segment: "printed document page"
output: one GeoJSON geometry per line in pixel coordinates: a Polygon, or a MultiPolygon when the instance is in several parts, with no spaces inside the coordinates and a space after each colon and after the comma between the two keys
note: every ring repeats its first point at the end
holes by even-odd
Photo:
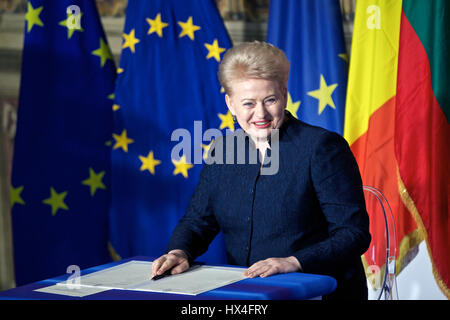
{"type": "Polygon", "coordinates": [[[141,284],[133,288],[133,290],[137,290],[157,292],[175,293],[191,295],[195,295],[229,284],[233,283],[246,278],[243,274],[245,269],[241,268],[205,266],[195,266],[183,273],[166,277],[156,281],[148,280],[141,284]]]}
{"type": "Polygon", "coordinates": [[[68,296],[81,297],[113,289],[125,289],[139,284],[151,278],[152,262],[146,261],[137,261],[134,260],[109,268],[81,276],[79,279],[71,279],[71,281],[66,281],[60,282],[55,285],[35,290],[35,291],[49,293],[66,295],[68,296]]]}
{"type": "Polygon", "coordinates": [[[196,295],[246,278],[243,276],[244,268],[222,267],[200,265],[194,266],[185,272],[177,275],[171,275],[158,280],[151,280],[152,262],[132,260],[128,262],[109,268],[81,276],[76,282],[73,278],[70,282],[64,281],[51,286],[35,290],[35,291],[81,297],[100,292],[113,289],[171,293],[191,295],[196,295]]]}

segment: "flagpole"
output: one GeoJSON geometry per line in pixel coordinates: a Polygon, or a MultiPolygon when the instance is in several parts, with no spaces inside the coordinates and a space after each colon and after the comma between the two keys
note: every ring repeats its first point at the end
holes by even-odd
{"type": "MultiPolygon", "coordinates": [[[[15,286],[14,281],[14,275],[12,245],[11,218],[9,204],[9,184],[8,186],[9,179],[7,173],[5,144],[0,143],[1,153],[4,156],[0,156],[0,291],[9,289],[15,286]]],[[[6,137],[4,130],[0,130],[0,141],[6,141],[6,137]]],[[[0,112],[0,123],[3,123],[3,114],[0,112]]]]}

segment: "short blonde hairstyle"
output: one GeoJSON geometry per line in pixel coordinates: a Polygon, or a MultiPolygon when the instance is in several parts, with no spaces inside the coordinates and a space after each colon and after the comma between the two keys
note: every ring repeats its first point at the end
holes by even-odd
{"type": "Polygon", "coordinates": [[[289,62],[284,52],[271,44],[264,42],[255,41],[251,42],[245,42],[235,46],[227,51],[222,60],[219,66],[218,77],[221,84],[229,96],[231,93],[231,85],[233,81],[244,78],[263,79],[278,82],[281,88],[287,86],[289,74],[289,62]]]}

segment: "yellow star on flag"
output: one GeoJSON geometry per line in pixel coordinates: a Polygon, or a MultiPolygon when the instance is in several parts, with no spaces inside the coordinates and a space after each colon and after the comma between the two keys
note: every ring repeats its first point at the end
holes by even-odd
{"type": "Polygon", "coordinates": [[[338,54],[339,57],[348,63],[349,62],[348,59],[348,55],[345,53],[341,53],[343,54],[338,54]]]}
{"type": "Polygon", "coordinates": [[[294,117],[298,119],[297,113],[301,102],[300,100],[296,102],[293,102],[290,94],[288,91],[287,104],[286,110],[290,111],[290,112],[294,117]]]}
{"type": "Polygon", "coordinates": [[[126,152],[128,152],[128,144],[135,142],[134,141],[134,140],[127,137],[127,133],[126,129],[124,129],[121,134],[122,135],[113,134],[113,138],[114,138],[116,142],[112,149],[116,149],[121,148],[126,152]]]}
{"type": "Polygon", "coordinates": [[[81,18],[83,14],[83,13],[80,12],[80,13],[77,17],[71,18],[72,17],[72,13],[68,13],[67,15],[67,19],[60,22],[59,25],[66,27],[68,32],[68,39],[70,39],[75,31],[85,32],[84,31],[84,30],[81,26],[80,21],[81,23],[81,18]],[[69,26],[71,25],[66,22],[70,19],[78,19],[77,24],[76,26],[69,26]]]}
{"type": "Polygon", "coordinates": [[[188,22],[178,22],[178,23],[182,29],[181,34],[180,32],[179,38],[180,38],[186,35],[192,40],[194,40],[194,32],[199,30],[202,28],[201,27],[194,25],[192,19],[193,19],[191,15],[187,21],[188,22]]]}
{"type": "Polygon", "coordinates": [[[92,51],[92,54],[100,57],[101,61],[101,67],[103,67],[108,59],[114,61],[112,54],[109,47],[106,43],[101,37],[100,39],[100,48],[96,49],[97,50],[92,51]]]}
{"type": "Polygon", "coordinates": [[[133,52],[131,53],[135,53],[135,45],[141,41],[135,37],[135,29],[132,29],[129,34],[124,33],[123,36],[124,40],[125,40],[122,46],[123,49],[128,48],[133,52]]]}
{"type": "Polygon", "coordinates": [[[209,151],[211,148],[213,144],[214,140],[212,140],[208,145],[202,144],[202,147],[204,151],[203,152],[203,159],[206,160],[208,156],[209,151]]]}
{"type": "Polygon", "coordinates": [[[205,43],[204,45],[208,50],[208,56],[207,54],[206,58],[209,59],[213,57],[218,61],[216,62],[220,62],[220,54],[226,50],[227,49],[221,48],[219,47],[217,38],[216,38],[212,44],[205,43]]]}
{"type": "Polygon", "coordinates": [[[101,171],[100,173],[96,174],[94,170],[91,168],[89,168],[89,178],[82,181],[82,184],[90,187],[90,192],[92,197],[94,195],[97,189],[106,189],[106,187],[103,183],[102,181],[104,174],[105,176],[105,171],[101,171]]]}
{"type": "Polygon", "coordinates": [[[163,28],[167,27],[170,24],[161,21],[161,15],[159,12],[155,18],[156,19],[151,19],[147,18],[146,21],[149,23],[150,27],[147,33],[147,34],[151,34],[156,32],[160,38],[163,36],[163,28]]]}
{"type": "Polygon", "coordinates": [[[186,158],[184,154],[179,161],[172,159],[172,163],[174,164],[175,168],[173,172],[173,175],[176,175],[180,173],[186,178],[188,178],[188,170],[192,168],[194,165],[186,162],[186,158]]]}
{"type": "Polygon", "coordinates": [[[54,216],[57,212],[60,209],[67,210],[69,209],[65,203],[64,204],[64,200],[67,195],[67,191],[58,194],[54,189],[52,186],[50,189],[51,194],[50,198],[43,200],[43,203],[51,206],[52,210],[52,215],[54,216]]]}
{"type": "Polygon", "coordinates": [[[223,114],[219,113],[218,116],[221,120],[221,123],[219,129],[223,129],[227,127],[232,131],[234,131],[235,130],[234,125],[234,123],[232,115],[230,111],[229,111],[225,114],[223,114]]]}
{"type": "Polygon", "coordinates": [[[160,164],[162,162],[161,161],[154,158],[154,156],[153,151],[150,151],[147,156],[148,157],[140,156],[139,157],[140,161],[141,159],[142,164],[140,168],[141,171],[148,170],[149,170],[152,175],[156,174],[155,173],[155,166],[160,164]]]}
{"type": "Polygon", "coordinates": [[[320,88],[316,90],[310,91],[307,94],[319,100],[319,105],[318,114],[320,115],[326,107],[328,104],[331,108],[336,109],[334,102],[331,96],[333,92],[338,85],[337,83],[328,86],[322,74],[321,73],[320,80],[320,88]]]}
{"type": "Polygon", "coordinates": [[[28,6],[26,16],[25,14],[25,19],[27,22],[27,32],[31,31],[34,25],[43,26],[45,26],[39,17],[39,16],[42,10],[43,10],[43,6],[39,7],[36,9],[33,8],[30,2],[28,2],[28,6]]]}
{"type": "Polygon", "coordinates": [[[25,205],[25,203],[21,196],[21,192],[23,191],[24,186],[20,186],[16,188],[15,188],[12,186],[10,186],[10,208],[13,208],[14,204],[17,203],[24,205],[25,205]]]}

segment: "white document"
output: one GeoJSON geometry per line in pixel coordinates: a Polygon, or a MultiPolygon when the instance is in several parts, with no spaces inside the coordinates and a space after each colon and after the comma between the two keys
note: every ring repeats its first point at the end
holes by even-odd
{"type": "Polygon", "coordinates": [[[152,262],[146,261],[137,261],[134,260],[109,268],[81,276],[75,285],[72,278],[71,283],[61,282],[55,285],[35,290],[35,291],[81,297],[100,292],[113,289],[171,293],[191,295],[196,295],[246,278],[243,276],[244,268],[221,267],[211,266],[195,266],[183,273],[176,275],[171,275],[158,280],[151,280],[152,262]]]}
{"type": "Polygon", "coordinates": [[[135,286],[147,280],[151,279],[152,267],[152,262],[148,261],[137,261],[133,260],[122,264],[85,275],[80,277],[80,285],[82,286],[101,287],[117,289],[127,289],[135,286]]]}
{"type": "Polygon", "coordinates": [[[57,283],[58,284],[34,290],[40,292],[58,294],[76,297],[81,297],[113,289],[125,289],[139,284],[147,280],[151,277],[151,272],[152,262],[144,261],[133,261],[135,260],[129,262],[82,276],[78,279],[77,283],[74,283],[73,278],[69,283],[65,281],[57,283]]]}
{"type": "Polygon", "coordinates": [[[241,268],[206,266],[194,266],[194,267],[181,274],[173,275],[155,281],[149,280],[133,288],[132,290],[148,291],[155,292],[174,293],[190,295],[195,295],[220,287],[239,281],[246,278],[243,274],[245,269],[241,268]]]}
{"type": "Polygon", "coordinates": [[[78,297],[82,297],[98,293],[104,291],[110,290],[110,288],[100,288],[84,286],[76,287],[71,287],[64,282],[55,285],[49,286],[34,290],[34,291],[46,293],[63,295],[67,296],[78,297]]]}

